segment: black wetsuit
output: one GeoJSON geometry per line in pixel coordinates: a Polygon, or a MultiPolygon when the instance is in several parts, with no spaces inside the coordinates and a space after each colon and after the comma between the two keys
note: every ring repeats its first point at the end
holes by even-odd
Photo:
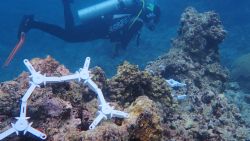
{"type": "Polygon", "coordinates": [[[115,13],[109,15],[105,15],[101,17],[98,17],[94,19],[79,25],[75,25],[69,2],[63,2],[65,23],[65,29],[59,26],[38,21],[34,21],[30,24],[30,28],[42,30],[43,31],[59,38],[65,41],[70,42],[82,42],[94,40],[99,39],[110,39],[111,42],[120,43],[121,47],[126,47],[127,45],[134,35],[137,35],[143,25],[143,21],[139,18],[135,21],[134,20],[137,15],[141,9],[141,5],[138,5],[131,9],[124,9],[115,13]],[[113,18],[116,14],[120,15],[122,14],[123,16],[119,18],[113,18]]]}

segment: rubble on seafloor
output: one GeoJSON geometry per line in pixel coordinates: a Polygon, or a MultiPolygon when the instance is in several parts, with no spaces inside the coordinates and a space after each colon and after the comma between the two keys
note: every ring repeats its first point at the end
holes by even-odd
{"type": "Polygon", "coordinates": [[[249,128],[250,124],[250,120],[249,118],[250,108],[249,110],[250,102],[250,97],[249,93],[245,92],[244,89],[241,88],[238,82],[229,82],[227,85],[225,92],[225,96],[226,96],[229,102],[235,104],[239,109],[242,117],[246,123],[245,123],[249,128]]]}
{"type": "Polygon", "coordinates": [[[172,117],[171,121],[167,121],[165,133],[167,134],[169,138],[176,140],[242,140],[249,139],[249,127],[246,127],[245,123],[242,119],[238,109],[235,105],[229,104],[224,94],[225,86],[229,77],[229,72],[220,65],[219,50],[219,43],[221,43],[225,37],[226,33],[218,16],[216,13],[212,12],[199,13],[192,7],[186,9],[181,18],[181,27],[179,28],[178,35],[172,42],[172,47],[168,53],[151,62],[147,65],[146,70],[152,74],[161,76],[167,79],[171,78],[183,82],[188,86],[181,88],[172,90],[176,95],[186,93],[190,99],[184,103],[179,105],[179,110],[177,107],[176,111],[172,117]]]}
{"type": "MultiPolygon", "coordinates": [[[[190,140],[199,141],[203,140],[210,141],[244,140],[247,139],[247,128],[242,120],[238,110],[235,106],[228,103],[223,93],[228,77],[228,71],[220,65],[218,47],[225,37],[225,32],[217,14],[213,12],[199,13],[194,8],[188,8],[183,14],[181,20],[181,26],[179,30],[178,35],[173,41],[172,47],[170,51],[155,61],[149,63],[144,71],[139,70],[137,66],[125,62],[119,67],[116,75],[109,79],[106,78],[103,70],[98,67],[91,69],[92,80],[102,89],[105,99],[118,110],[122,110],[129,113],[129,117],[125,119],[114,118],[113,120],[103,120],[94,130],[88,130],[89,126],[95,117],[97,109],[97,101],[95,93],[85,86],[74,81],[57,84],[48,84],[34,90],[28,102],[27,116],[32,118],[28,120],[33,122],[32,126],[47,134],[47,141],[157,141],[190,140]],[[171,88],[167,86],[165,79],[172,78],[181,82],[185,82],[186,86],[181,88],[171,88]],[[172,98],[171,94],[185,94],[189,96],[186,101],[178,103],[172,98]]],[[[20,99],[29,86],[29,75],[26,71],[13,80],[0,83],[0,128],[1,132],[7,129],[19,113],[20,99]]],[[[44,59],[34,59],[30,61],[36,71],[40,71],[48,76],[61,76],[70,74],[69,70],[49,56],[44,59]]],[[[23,140],[27,141],[36,140],[36,138],[28,135],[26,136],[11,136],[6,140],[17,141],[23,140]]]]}

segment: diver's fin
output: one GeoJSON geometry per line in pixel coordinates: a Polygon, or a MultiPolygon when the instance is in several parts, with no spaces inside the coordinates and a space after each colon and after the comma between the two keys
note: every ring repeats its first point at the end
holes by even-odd
{"type": "Polygon", "coordinates": [[[25,38],[25,33],[23,32],[21,32],[20,39],[13,50],[12,51],[5,62],[3,66],[3,67],[7,67],[11,61],[14,57],[17,52],[22,46],[24,44],[25,38]]]}

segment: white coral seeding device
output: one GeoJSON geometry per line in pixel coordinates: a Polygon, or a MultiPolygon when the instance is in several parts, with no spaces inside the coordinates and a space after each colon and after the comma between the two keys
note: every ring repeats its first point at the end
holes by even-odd
{"type": "Polygon", "coordinates": [[[93,91],[97,94],[98,102],[99,106],[98,107],[98,111],[97,113],[98,115],[94,120],[89,127],[89,129],[93,129],[104,119],[109,119],[113,117],[123,118],[127,118],[128,117],[128,113],[122,112],[123,111],[114,110],[114,108],[109,105],[104,98],[102,91],[98,87],[91,79],[89,73],[89,71],[90,57],[86,57],[84,65],[82,69],[81,67],[75,74],[65,76],[57,77],[46,77],[46,75],[43,75],[39,73],[41,72],[36,72],[31,63],[26,59],[25,58],[24,63],[28,69],[31,75],[30,76],[31,79],[29,88],[22,98],[21,103],[20,116],[15,118],[17,119],[16,123],[11,123],[12,127],[9,129],[0,134],[0,140],[2,140],[13,133],[15,133],[19,136],[19,132],[23,132],[24,135],[28,132],[41,139],[46,139],[47,135],[43,133],[36,129],[31,126],[33,122],[29,123],[28,121],[29,117],[26,117],[27,105],[27,101],[36,87],[38,87],[42,84],[46,85],[48,83],[56,83],[68,81],[73,80],[79,80],[77,81],[82,82],[86,85],[93,91]]]}
{"type": "Polygon", "coordinates": [[[170,87],[174,88],[172,87],[183,87],[187,85],[185,83],[181,83],[173,79],[169,79],[165,81],[167,82],[167,83],[170,87]]]}

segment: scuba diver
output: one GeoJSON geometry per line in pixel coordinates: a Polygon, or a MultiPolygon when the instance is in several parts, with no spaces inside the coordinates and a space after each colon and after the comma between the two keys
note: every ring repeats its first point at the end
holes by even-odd
{"type": "MultiPolygon", "coordinates": [[[[115,52],[121,48],[125,49],[132,38],[137,36],[137,44],[139,43],[140,33],[141,28],[145,25],[149,30],[154,30],[156,25],[159,21],[160,17],[160,10],[158,5],[157,7],[155,0],[107,0],[98,4],[85,8],[79,10],[78,15],[81,21],[81,24],[75,25],[72,12],[70,7],[74,0],[62,0],[63,5],[64,9],[64,13],[65,27],[63,28],[59,26],[39,21],[34,20],[33,15],[24,16],[19,26],[18,35],[19,40],[24,42],[25,35],[29,30],[33,29],[37,29],[50,34],[59,38],[67,42],[84,42],[99,39],[108,39],[117,46],[115,47],[116,51],[115,52]]],[[[18,50],[19,46],[17,45],[10,55],[5,64],[8,64],[13,57],[17,50],[18,50]]]]}

